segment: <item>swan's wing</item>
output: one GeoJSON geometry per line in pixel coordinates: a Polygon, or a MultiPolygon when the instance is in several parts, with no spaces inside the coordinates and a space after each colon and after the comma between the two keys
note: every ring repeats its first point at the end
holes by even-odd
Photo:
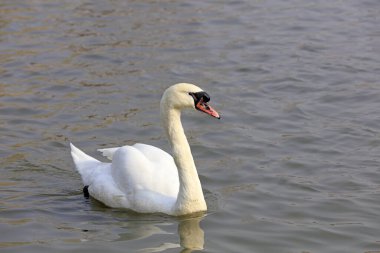
{"type": "Polygon", "coordinates": [[[93,175],[93,179],[91,183],[88,188],[90,195],[91,196],[100,201],[106,205],[110,207],[121,208],[131,208],[130,202],[129,202],[127,194],[120,189],[116,183],[111,173],[111,167],[109,163],[108,166],[96,171],[93,175]]]}
{"type": "MultiPolygon", "coordinates": [[[[167,160],[171,160],[172,159],[171,155],[166,152],[165,151],[154,146],[140,143],[137,143],[132,146],[142,152],[151,162],[159,162],[163,159],[167,160]]],[[[101,152],[103,156],[107,157],[110,160],[112,160],[114,153],[121,147],[116,147],[112,148],[98,149],[97,151],[101,152]]]]}
{"type": "Polygon", "coordinates": [[[116,150],[113,157],[112,168],[113,177],[120,187],[124,187],[126,191],[131,191],[135,192],[140,189],[159,192],[165,195],[176,195],[179,187],[178,171],[173,158],[166,152],[156,147],[144,144],[136,144],[132,146],[124,146],[116,150]],[[133,189],[129,189],[132,187],[136,187],[133,189]]]}
{"type": "Polygon", "coordinates": [[[154,146],[140,143],[137,143],[132,146],[127,146],[102,149],[98,149],[103,155],[112,160],[113,176],[116,182],[127,191],[137,192],[133,187],[138,187],[144,190],[149,190],[162,193],[166,195],[176,195],[173,189],[176,189],[179,181],[177,168],[171,155],[164,151],[154,146]]]}
{"type": "Polygon", "coordinates": [[[178,172],[176,166],[172,157],[164,151],[152,146],[144,144],[136,144],[133,146],[124,146],[116,150],[113,157],[111,168],[113,178],[116,184],[127,196],[131,204],[131,208],[137,211],[150,212],[169,212],[174,204],[178,194],[179,186],[178,172]]]}
{"type": "Polygon", "coordinates": [[[174,163],[172,156],[163,150],[154,146],[146,144],[138,143],[137,143],[132,146],[144,154],[149,161],[153,163],[170,163],[170,164],[174,163]]]}
{"type": "Polygon", "coordinates": [[[101,152],[103,156],[107,157],[110,160],[112,160],[113,156],[117,149],[119,149],[119,147],[114,147],[116,148],[112,148],[98,149],[97,151],[101,152]]]}
{"type": "Polygon", "coordinates": [[[176,197],[179,186],[178,170],[176,165],[172,156],[163,150],[153,146],[145,144],[138,143],[132,146],[137,149],[149,162],[149,172],[152,177],[153,178],[149,178],[150,182],[147,188],[152,189],[156,191],[176,197]]]}
{"type": "Polygon", "coordinates": [[[128,208],[140,212],[157,212],[170,213],[175,203],[177,197],[179,186],[178,173],[172,157],[165,152],[155,147],[143,144],[138,144],[134,146],[126,146],[119,148],[113,148],[102,150],[105,155],[109,156],[113,159],[112,163],[103,163],[89,156],[71,144],[71,153],[77,169],[81,175],[84,185],[88,185],[88,190],[91,196],[108,206],[120,208],[128,208]]]}

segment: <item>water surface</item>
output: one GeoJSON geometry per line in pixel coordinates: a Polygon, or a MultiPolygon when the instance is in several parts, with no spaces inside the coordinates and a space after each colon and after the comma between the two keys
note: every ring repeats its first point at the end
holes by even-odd
{"type": "Polygon", "coordinates": [[[380,252],[380,82],[380,33],[379,26],[380,6],[377,0],[361,1],[221,1],[64,1],[32,1],[8,0],[0,3],[0,247],[2,252],[224,252],[380,252]],[[75,171],[69,152],[69,141],[101,160],[95,149],[142,142],[169,149],[159,121],[158,105],[162,92],[170,85],[179,82],[194,82],[210,93],[212,105],[222,114],[222,121],[217,121],[195,112],[184,113],[183,120],[196,162],[210,211],[204,216],[174,218],[163,215],[144,215],[108,208],[93,199],[86,200],[82,195],[80,177],[75,171]]]}

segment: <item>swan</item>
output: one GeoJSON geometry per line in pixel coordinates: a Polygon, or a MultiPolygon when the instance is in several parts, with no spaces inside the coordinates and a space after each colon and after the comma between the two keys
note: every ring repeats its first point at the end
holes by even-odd
{"type": "Polygon", "coordinates": [[[113,208],[125,208],[141,213],[162,213],[177,216],[206,211],[207,208],[197,171],[190,148],[181,123],[181,110],[189,108],[195,109],[216,118],[220,119],[218,112],[209,105],[210,96],[196,85],[187,83],[180,83],[171,86],[164,91],[160,104],[160,117],[172,150],[172,155],[154,146],[138,143],[131,146],[126,146],[102,149],[97,149],[112,162],[107,163],[102,162],[88,155],[70,143],[72,157],[76,168],[81,176],[84,186],[84,193],[113,208]]]}

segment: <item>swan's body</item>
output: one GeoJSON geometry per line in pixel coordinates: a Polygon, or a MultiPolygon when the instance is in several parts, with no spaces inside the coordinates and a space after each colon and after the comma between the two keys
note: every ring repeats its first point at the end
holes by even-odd
{"type": "Polygon", "coordinates": [[[87,188],[90,195],[110,207],[131,209],[137,212],[146,213],[160,212],[172,215],[182,215],[190,213],[206,211],[207,209],[196,167],[180,120],[181,110],[187,108],[195,108],[219,119],[218,113],[206,104],[210,99],[208,95],[195,85],[183,83],[171,86],[165,91],[160,104],[161,118],[172,149],[172,156],[160,149],[150,145],[142,144],[105,149],[100,149],[103,155],[110,159],[113,163],[103,163],[87,155],[71,144],[71,153],[76,167],[82,178],[84,184],[87,188]]]}

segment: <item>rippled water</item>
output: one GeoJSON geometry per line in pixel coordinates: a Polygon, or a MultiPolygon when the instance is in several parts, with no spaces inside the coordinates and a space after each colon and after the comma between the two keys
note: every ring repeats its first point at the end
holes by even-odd
{"type": "Polygon", "coordinates": [[[380,4],[377,0],[361,1],[251,1],[247,0],[227,1],[87,1],[5,0],[0,5],[0,252],[140,252],[264,252],[380,252],[380,32],[379,28],[380,4]],[[107,208],[94,200],[83,199],[81,180],[75,170],[69,154],[69,140],[97,158],[96,148],[143,142],[169,149],[159,123],[158,103],[164,88],[178,82],[194,82],[211,94],[213,105],[222,113],[222,121],[217,121],[194,112],[185,113],[183,119],[210,209],[206,216],[174,218],[161,215],[143,215],[107,208]]]}

